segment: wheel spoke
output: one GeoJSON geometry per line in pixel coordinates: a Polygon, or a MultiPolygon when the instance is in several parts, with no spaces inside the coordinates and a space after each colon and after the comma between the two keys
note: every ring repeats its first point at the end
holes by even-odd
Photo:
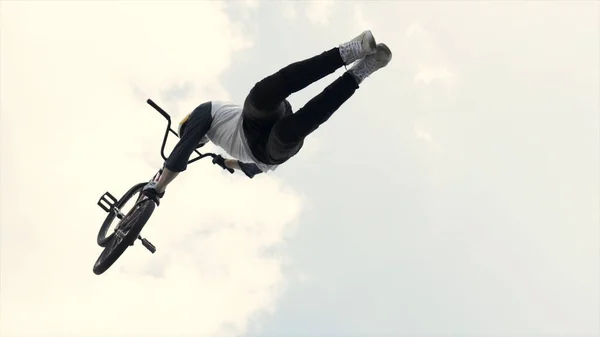
{"type": "MultiPolygon", "coordinates": [[[[152,204],[144,204],[153,201],[141,197],[125,215],[121,209],[115,207],[113,211],[116,217],[120,219],[115,229],[113,234],[107,241],[105,245],[103,245],[104,249],[97,261],[93,271],[97,274],[101,274],[115,262],[128,246],[132,245],[138,238],[142,240],[140,233],[139,233],[153,211],[152,204]]],[[[145,243],[144,246],[153,252],[145,243]]]]}
{"type": "Polygon", "coordinates": [[[134,224],[135,224],[139,218],[140,214],[139,209],[139,205],[137,205],[131,210],[134,211],[130,218],[128,220],[127,225],[130,225],[128,228],[129,229],[133,223],[134,224]]]}
{"type": "Polygon", "coordinates": [[[121,230],[122,232],[123,228],[127,228],[132,222],[132,220],[136,220],[131,218],[134,217],[139,214],[136,212],[137,205],[136,205],[125,215],[124,215],[119,224],[118,224],[115,229],[115,233],[121,230]]]}
{"type": "Polygon", "coordinates": [[[119,242],[117,242],[118,237],[117,236],[113,236],[113,237],[109,242],[101,254],[101,255],[99,259],[99,263],[102,263],[107,257],[111,255],[112,251],[118,246],[119,242]]]}
{"type": "Polygon", "coordinates": [[[118,231],[111,241],[110,249],[109,250],[109,254],[120,244],[123,239],[123,237],[118,231]]]}
{"type": "Polygon", "coordinates": [[[127,215],[125,219],[120,222],[117,226],[115,230],[115,236],[119,237],[122,241],[127,235],[129,231],[137,222],[139,218],[140,214],[139,209],[139,205],[136,205],[127,215]]]}

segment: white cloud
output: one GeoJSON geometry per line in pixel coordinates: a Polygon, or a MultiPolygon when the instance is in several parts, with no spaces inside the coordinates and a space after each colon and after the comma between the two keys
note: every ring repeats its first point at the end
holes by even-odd
{"type": "MultiPolygon", "coordinates": [[[[440,186],[451,178],[453,173],[451,169],[456,160],[448,150],[443,148],[439,141],[434,138],[430,128],[425,125],[415,122],[413,125],[414,136],[419,142],[417,149],[417,159],[423,164],[422,169],[426,171],[429,183],[436,186],[440,186]]],[[[436,224],[432,230],[438,234],[441,228],[436,224]]]]}
{"type": "Polygon", "coordinates": [[[413,125],[413,129],[416,139],[421,141],[427,145],[428,152],[426,156],[432,156],[436,158],[440,155],[442,155],[443,150],[441,145],[433,136],[429,128],[425,126],[415,122],[413,125]]]}
{"type": "Polygon", "coordinates": [[[415,73],[413,80],[414,84],[420,84],[429,85],[439,83],[445,87],[447,94],[451,93],[451,90],[459,83],[458,73],[446,59],[443,50],[439,48],[434,36],[424,27],[416,21],[406,29],[405,34],[407,38],[407,42],[403,49],[406,60],[414,69],[415,73]]]}
{"type": "Polygon", "coordinates": [[[432,67],[424,65],[418,66],[418,71],[414,78],[414,83],[419,83],[430,84],[436,80],[443,80],[450,81],[453,77],[452,72],[446,67],[432,67]]]}
{"type": "Polygon", "coordinates": [[[256,9],[259,7],[260,3],[260,1],[258,0],[243,0],[239,2],[244,8],[249,9],[256,9]]]}
{"type": "Polygon", "coordinates": [[[431,134],[420,126],[415,124],[414,127],[414,131],[417,139],[419,139],[423,140],[428,143],[433,143],[433,140],[431,134]]]}
{"type": "Polygon", "coordinates": [[[306,8],[305,13],[310,23],[323,26],[328,24],[332,13],[332,9],[334,4],[333,0],[322,0],[320,1],[312,1],[306,8]]]}
{"type": "Polygon", "coordinates": [[[362,4],[360,3],[355,3],[353,4],[353,8],[354,20],[355,24],[359,30],[365,30],[370,29],[372,30],[375,35],[377,30],[374,24],[369,20],[365,18],[364,9],[362,4]]]}
{"type": "Polygon", "coordinates": [[[454,73],[446,66],[431,66],[422,64],[417,66],[417,70],[418,69],[413,81],[416,85],[421,83],[427,85],[431,84],[436,81],[440,81],[450,87],[456,83],[456,77],[454,73]]]}
{"type": "Polygon", "coordinates": [[[315,156],[321,152],[323,144],[321,138],[318,134],[314,133],[305,138],[303,146],[301,150],[296,157],[295,161],[301,160],[302,161],[308,161],[315,157],[315,156]]]}
{"type": "Polygon", "coordinates": [[[238,174],[232,176],[213,166],[208,159],[194,164],[174,182],[142,234],[158,247],[154,256],[139,246],[129,248],[119,261],[101,277],[92,274],[92,266],[100,251],[94,239],[105,214],[94,204],[106,189],[118,196],[134,183],[149,179],[161,163],[157,159],[165,121],[143,101],[150,96],[177,117],[216,95],[228,96],[218,78],[230,64],[232,54],[247,46],[241,29],[229,20],[218,2],[201,2],[170,5],[156,3],[32,2],[3,3],[1,35],[1,200],[1,259],[0,324],[2,336],[17,337],[33,335],[54,336],[235,336],[244,332],[252,316],[262,311],[273,311],[276,299],[286,284],[280,267],[287,261],[282,253],[266,254],[265,250],[285,244],[284,238],[293,227],[302,205],[302,198],[270,175],[250,180],[238,174]],[[188,94],[171,102],[164,92],[187,81],[191,84],[188,94]],[[155,158],[150,166],[144,157],[155,158]]]}
{"type": "Polygon", "coordinates": [[[281,1],[283,15],[286,20],[291,22],[295,22],[298,16],[297,10],[296,7],[296,3],[291,1],[283,1],[282,3],[281,1]]]}

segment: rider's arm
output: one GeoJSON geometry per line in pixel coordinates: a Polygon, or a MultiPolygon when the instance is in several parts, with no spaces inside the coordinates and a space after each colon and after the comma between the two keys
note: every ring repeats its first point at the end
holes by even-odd
{"type": "Polygon", "coordinates": [[[224,162],[226,167],[233,169],[238,169],[243,171],[249,178],[253,178],[256,174],[258,174],[262,173],[262,171],[256,164],[242,163],[240,161],[233,159],[225,159],[224,162]]]}

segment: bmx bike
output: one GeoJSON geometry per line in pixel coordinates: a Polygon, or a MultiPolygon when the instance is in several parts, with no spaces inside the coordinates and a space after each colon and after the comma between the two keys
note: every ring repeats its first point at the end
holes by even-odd
{"type": "MultiPolygon", "coordinates": [[[[157,205],[154,201],[141,193],[142,189],[148,182],[137,183],[118,199],[109,192],[104,193],[100,198],[97,204],[108,214],[101,226],[97,236],[97,244],[104,249],[93,266],[93,272],[97,275],[102,274],[114,264],[129,246],[133,246],[136,240],[140,240],[143,246],[153,254],[156,252],[156,247],[147,239],[142,237],[140,233],[152,214],[157,205]],[[129,211],[123,212],[126,203],[135,197],[135,203],[129,211]],[[115,218],[119,220],[112,233],[108,233],[109,229],[115,218]]],[[[171,127],[171,118],[169,114],[150,99],[146,102],[160,113],[167,121],[167,126],[161,146],[161,157],[167,161],[164,151],[169,133],[179,136],[171,127]]],[[[205,157],[215,158],[219,155],[212,153],[200,153],[196,147],[195,151],[198,156],[188,161],[188,165],[205,157]]],[[[157,181],[162,173],[162,168],[154,176],[151,181],[157,181]]],[[[232,173],[233,169],[222,167],[232,173]]]]}

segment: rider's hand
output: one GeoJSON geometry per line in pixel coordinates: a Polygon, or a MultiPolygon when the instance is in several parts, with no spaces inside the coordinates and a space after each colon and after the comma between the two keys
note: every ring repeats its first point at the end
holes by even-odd
{"type": "Polygon", "coordinates": [[[226,163],[225,165],[225,160],[222,156],[218,155],[217,155],[213,158],[212,162],[213,164],[217,164],[223,168],[223,169],[227,170],[231,173],[233,173],[235,171],[231,168],[227,167],[226,163]]]}
{"type": "Polygon", "coordinates": [[[246,176],[252,179],[256,174],[259,174],[263,171],[259,169],[257,165],[253,164],[249,164],[238,161],[238,165],[243,172],[244,172],[246,176]]]}

